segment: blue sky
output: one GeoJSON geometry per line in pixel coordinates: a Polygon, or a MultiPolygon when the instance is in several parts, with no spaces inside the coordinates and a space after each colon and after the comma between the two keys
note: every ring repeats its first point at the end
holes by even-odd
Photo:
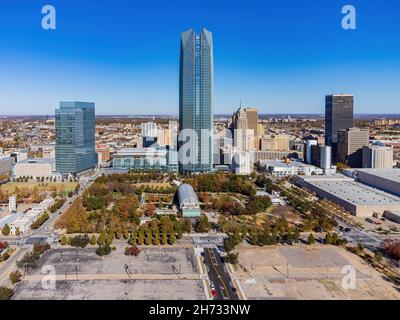
{"type": "Polygon", "coordinates": [[[198,29],[205,27],[214,33],[215,93],[214,113],[232,113],[243,100],[243,105],[258,107],[261,113],[323,113],[325,94],[346,92],[355,94],[355,112],[360,113],[400,113],[400,0],[246,0],[204,0],[200,1],[148,0],[79,0],[0,0],[0,114],[52,114],[59,101],[78,100],[96,102],[96,114],[178,114],[178,73],[180,32],[192,27],[198,29]],[[57,30],[48,31],[41,29],[41,9],[44,4],[53,4],[57,11],[57,30]],[[354,5],[357,11],[357,29],[344,31],[341,27],[341,8],[348,3],[354,5]]]}

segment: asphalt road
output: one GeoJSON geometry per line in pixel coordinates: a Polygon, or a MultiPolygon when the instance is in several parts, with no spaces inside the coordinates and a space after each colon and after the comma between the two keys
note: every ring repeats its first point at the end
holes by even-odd
{"type": "Polygon", "coordinates": [[[231,286],[231,279],[229,274],[216,249],[204,248],[204,262],[206,266],[208,274],[210,280],[214,285],[216,292],[216,300],[239,300],[238,296],[233,290],[231,286]]]}

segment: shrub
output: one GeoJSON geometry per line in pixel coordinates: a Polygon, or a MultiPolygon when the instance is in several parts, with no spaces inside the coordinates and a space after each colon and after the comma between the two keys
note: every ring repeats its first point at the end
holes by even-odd
{"type": "Polygon", "coordinates": [[[96,251],[96,254],[100,256],[102,256],[110,254],[112,249],[111,249],[110,245],[106,244],[104,245],[100,245],[96,251]]]}
{"type": "Polygon", "coordinates": [[[125,251],[125,255],[131,256],[134,255],[132,256],[137,256],[139,255],[141,251],[136,245],[132,245],[132,246],[126,248],[125,251]]]}

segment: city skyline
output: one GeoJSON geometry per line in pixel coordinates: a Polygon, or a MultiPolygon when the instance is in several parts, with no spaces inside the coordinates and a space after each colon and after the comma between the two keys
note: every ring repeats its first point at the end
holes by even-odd
{"type": "Polygon", "coordinates": [[[399,84],[399,45],[394,41],[399,25],[394,13],[400,5],[394,1],[379,2],[380,10],[375,10],[377,2],[352,1],[357,10],[357,30],[345,30],[341,29],[341,9],[343,4],[339,2],[298,4],[293,1],[286,2],[297,10],[284,10],[285,6],[266,1],[253,1],[253,6],[229,4],[228,15],[222,15],[228,4],[223,2],[213,5],[212,10],[199,9],[191,14],[191,6],[184,7],[177,3],[166,6],[160,2],[136,5],[120,0],[112,6],[88,1],[75,10],[74,1],[53,3],[57,10],[57,30],[48,31],[40,28],[41,6],[32,2],[17,9],[24,18],[10,30],[18,1],[5,1],[0,16],[0,34],[7,46],[1,49],[0,60],[3,76],[0,81],[4,93],[0,108],[2,115],[29,115],[34,110],[37,115],[51,114],[58,101],[69,100],[95,101],[100,115],[141,114],[144,109],[152,111],[148,114],[178,114],[178,33],[190,27],[197,29],[203,26],[213,31],[215,43],[215,114],[228,114],[240,104],[257,107],[261,114],[285,113],[289,114],[300,113],[322,114],[324,109],[323,97],[328,94],[346,92],[356,96],[355,113],[373,113],[378,107],[381,113],[395,113],[398,108],[396,90],[399,84]],[[117,12],[122,15],[120,20],[102,25],[108,14],[114,16],[117,12]],[[150,10],[160,7],[164,9],[161,15],[150,10]],[[241,15],[248,17],[246,21],[239,19],[241,15]],[[141,16],[144,11],[148,21],[141,16]]]}

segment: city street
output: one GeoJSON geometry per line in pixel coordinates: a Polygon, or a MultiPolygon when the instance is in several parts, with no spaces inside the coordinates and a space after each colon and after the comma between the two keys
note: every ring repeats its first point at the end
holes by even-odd
{"type": "Polygon", "coordinates": [[[204,262],[206,266],[210,282],[214,285],[216,293],[216,300],[239,300],[238,296],[233,290],[231,284],[231,278],[229,274],[216,249],[204,248],[204,262]]]}

